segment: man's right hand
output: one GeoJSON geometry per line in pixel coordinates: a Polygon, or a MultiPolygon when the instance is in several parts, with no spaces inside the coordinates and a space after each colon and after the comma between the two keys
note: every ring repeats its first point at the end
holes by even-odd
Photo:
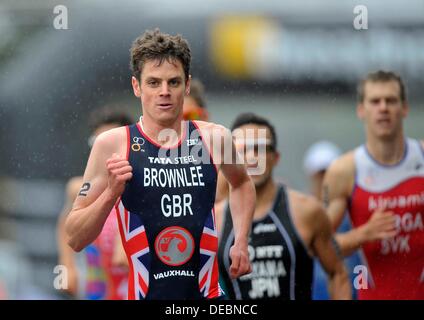
{"type": "Polygon", "coordinates": [[[230,249],[229,254],[232,262],[229,271],[231,279],[235,279],[239,277],[252,272],[252,268],[249,257],[248,250],[247,241],[240,243],[237,241],[230,249]]]}
{"type": "Polygon", "coordinates": [[[114,153],[111,158],[106,160],[106,165],[108,173],[108,188],[114,197],[118,198],[124,191],[126,182],[132,178],[132,168],[128,161],[124,158],[114,153]]]}
{"type": "Polygon", "coordinates": [[[395,214],[391,211],[386,211],[379,209],[373,213],[367,223],[362,226],[364,237],[366,242],[370,241],[379,240],[390,238],[395,236],[398,232],[396,225],[396,218],[395,214]]]}

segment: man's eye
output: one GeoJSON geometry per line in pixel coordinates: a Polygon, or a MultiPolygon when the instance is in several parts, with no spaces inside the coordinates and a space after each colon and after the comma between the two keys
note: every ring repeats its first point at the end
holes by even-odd
{"type": "Polygon", "coordinates": [[[172,79],[169,83],[170,85],[175,86],[179,85],[180,81],[175,79],[173,81],[172,79]]]}
{"type": "Polygon", "coordinates": [[[387,103],[390,104],[395,104],[399,101],[395,98],[389,98],[388,100],[387,98],[387,103]]]}

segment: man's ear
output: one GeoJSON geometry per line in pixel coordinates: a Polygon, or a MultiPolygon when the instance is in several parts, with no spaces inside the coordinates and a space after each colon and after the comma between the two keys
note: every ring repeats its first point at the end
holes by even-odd
{"type": "Polygon", "coordinates": [[[365,116],[364,111],[364,107],[363,103],[359,103],[357,106],[356,110],[357,116],[360,120],[363,120],[365,116]]]}
{"type": "Polygon", "coordinates": [[[281,156],[280,152],[276,151],[274,154],[274,166],[278,165],[279,162],[281,158],[281,156]]]}
{"type": "Polygon", "coordinates": [[[188,96],[189,96],[190,92],[190,86],[192,77],[190,74],[186,82],[185,95],[188,96]]]}
{"type": "Polygon", "coordinates": [[[402,112],[403,118],[406,118],[408,116],[409,112],[409,106],[407,102],[404,102],[402,107],[403,113],[402,112]]]}
{"type": "Polygon", "coordinates": [[[131,79],[134,95],[139,98],[141,97],[141,89],[139,81],[138,81],[133,75],[131,79]]]}

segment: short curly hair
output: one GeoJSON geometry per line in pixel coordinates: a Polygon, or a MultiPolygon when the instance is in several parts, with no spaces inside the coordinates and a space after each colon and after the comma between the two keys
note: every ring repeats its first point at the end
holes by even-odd
{"type": "Polygon", "coordinates": [[[187,82],[190,73],[191,51],[189,47],[188,41],[178,34],[174,36],[163,33],[157,28],[154,30],[147,30],[141,35],[135,39],[130,50],[130,68],[133,76],[138,80],[140,80],[142,70],[145,63],[150,60],[159,60],[160,65],[165,59],[168,61],[179,60],[182,64],[187,82]]]}

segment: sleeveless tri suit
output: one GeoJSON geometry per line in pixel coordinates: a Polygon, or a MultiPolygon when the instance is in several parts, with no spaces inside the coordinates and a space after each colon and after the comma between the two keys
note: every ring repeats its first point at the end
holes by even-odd
{"type": "Polygon", "coordinates": [[[129,262],[129,276],[128,299],[174,299],[178,300],[189,299],[207,299],[218,298],[224,295],[218,284],[218,275],[217,252],[218,242],[213,208],[215,197],[217,177],[217,170],[207,147],[204,143],[198,127],[193,121],[188,121],[182,126],[183,136],[177,145],[171,148],[163,148],[149,138],[138,123],[127,127],[128,144],[127,158],[133,169],[133,178],[128,182],[124,192],[116,206],[121,237],[129,262]]]}
{"type": "Polygon", "coordinates": [[[351,196],[349,212],[353,227],[357,227],[367,222],[373,212],[378,208],[383,208],[395,212],[398,234],[392,238],[364,244],[361,250],[364,266],[363,270],[358,270],[362,277],[366,276],[363,281],[368,280],[365,286],[361,285],[362,281],[358,281],[360,288],[358,294],[358,299],[424,299],[424,225],[423,221],[424,207],[424,155],[422,147],[419,141],[407,138],[405,142],[405,153],[403,158],[398,164],[389,166],[380,164],[372,158],[363,144],[354,151],[356,174],[355,188],[351,196]]]}
{"type": "Polygon", "coordinates": [[[234,235],[230,211],[228,205],[224,217],[224,226],[220,236],[219,257],[220,274],[227,294],[230,299],[245,300],[267,299],[292,300],[311,300],[311,292],[313,272],[313,261],[294,225],[286,188],[280,184],[272,210],[264,217],[253,221],[249,242],[249,256],[252,266],[252,273],[248,274],[236,279],[231,279],[229,273],[230,264],[229,251],[234,239],[234,235]]]}

